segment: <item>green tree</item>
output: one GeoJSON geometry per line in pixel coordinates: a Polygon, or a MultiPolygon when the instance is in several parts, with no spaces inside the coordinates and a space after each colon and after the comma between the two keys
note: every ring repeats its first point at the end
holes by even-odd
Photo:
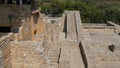
{"type": "Polygon", "coordinates": [[[65,5],[63,1],[61,0],[52,0],[51,6],[52,8],[52,14],[59,14],[63,13],[65,9],[65,5]]]}
{"type": "MultiPolygon", "coordinates": [[[[42,12],[48,15],[52,15],[57,14],[57,15],[61,14],[66,10],[76,10],[80,11],[81,16],[82,20],[82,22],[86,22],[86,23],[88,22],[91,23],[89,22],[94,23],[104,23],[109,20],[112,21],[119,23],[120,23],[120,9],[116,8],[117,7],[120,7],[120,5],[112,4],[114,5],[106,4],[108,3],[103,0],[39,0],[40,6],[42,10],[42,12]],[[115,7],[112,6],[117,6],[115,7]]],[[[109,0],[111,1],[113,0],[109,0]]]]}

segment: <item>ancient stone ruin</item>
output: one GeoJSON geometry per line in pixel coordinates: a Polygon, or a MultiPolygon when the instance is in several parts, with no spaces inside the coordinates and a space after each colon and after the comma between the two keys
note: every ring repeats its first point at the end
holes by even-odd
{"type": "Polygon", "coordinates": [[[3,15],[2,17],[0,16],[0,28],[3,28],[7,30],[4,30],[0,29],[0,68],[120,68],[120,35],[117,34],[120,33],[120,26],[110,21],[109,20],[107,24],[98,24],[86,23],[82,23],[79,11],[65,11],[65,13],[61,16],[63,17],[48,17],[41,14],[39,10],[31,10],[29,5],[0,5],[0,15],[3,15]]]}

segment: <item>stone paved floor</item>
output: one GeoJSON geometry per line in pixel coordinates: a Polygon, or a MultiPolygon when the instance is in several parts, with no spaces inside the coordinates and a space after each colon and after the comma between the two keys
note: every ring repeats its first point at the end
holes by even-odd
{"type": "Polygon", "coordinates": [[[84,51],[86,52],[86,56],[88,60],[88,68],[97,68],[95,67],[100,68],[119,68],[120,66],[120,51],[119,53],[120,49],[120,37],[119,35],[115,33],[110,33],[106,32],[102,33],[104,32],[89,32],[91,33],[87,32],[84,32],[85,38],[87,40],[83,41],[83,43],[84,51]],[[113,52],[109,50],[109,46],[113,44],[114,46],[115,44],[115,48],[114,52],[113,52]]]}

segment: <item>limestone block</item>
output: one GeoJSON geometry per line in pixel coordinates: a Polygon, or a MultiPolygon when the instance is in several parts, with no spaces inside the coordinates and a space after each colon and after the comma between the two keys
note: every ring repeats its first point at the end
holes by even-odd
{"type": "Polygon", "coordinates": [[[36,26],[37,30],[37,34],[44,34],[45,30],[45,24],[40,18],[39,21],[37,25],[36,26]]]}
{"type": "Polygon", "coordinates": [[[10,46],[11,46],[11,50],[10,53],[12,62],[11,60],[11,62],[12,68],[40,68],[43,63],[44,65],[44,62],[41,56],[40,55],[38,50],[36,50],[36,46],[33,46],[29,45],[30,43],[23,44],[26,42],[21,43],[17,43],[16,41],[16,43],[12,42],[10,46]]]}
{"type": "Polygon", "coordinates": [[[22,38],[22,33],[23,27],[20,27],[19,30],[18,34],[19,32],[18,37],[20,41],[22,38]]]}
{"type": "Polygon", "coordinates": [[[4,62],[3,60],[4,64],[4,67],[7,68],[12,68],[11,63],[12,65],[11,60],[11,48],[10,50],[11,47],[8,43],[3,49],[3,56],[4,62]]]}
{"type": "Polygon", "coordinates": [[[19,41],[18,33],[15,33],[13,36],[13,40],[15,41],[19,41]]]}
{"type": "Polygon", "coordinates": [[[23,26],[22,33],[22,39],[23,41],[27,41],[32,39],[32,32],[31,27],[32,27],[30,23],[28,22],[27,24],[26,22],[23,26]]]}

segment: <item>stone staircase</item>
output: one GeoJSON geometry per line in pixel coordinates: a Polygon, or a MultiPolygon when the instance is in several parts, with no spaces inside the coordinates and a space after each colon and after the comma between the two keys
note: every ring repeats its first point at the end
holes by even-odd
{"type": "Polygon", "coordinates": [[[57,46],[54,45],[52,46],[51,47],[48,53],[49,53],[49,58],[51,63],[51,67],[54,68],[58,68],[59,59],[60,53],[60,46],[55,45],[57,46]]]}
{"type": "MultiPolygon", "coordinates": [[[[7,46],[8,43],[9,45],[9,41],[10,42],[13,35],[13,33],[9,33],[7,34],[2,34],[4,35],[0,37],[0,68],[4,68],[3,59],[3,53],[2,52],[3,48],[7,46]]],[[[7,50],[6,49],[6,51],[7,51],[7,50]]]]}
{"type": "Polygon", "coordinates": [[[2,51],[0,51],[0,68],[4,68],[2,55],[2,51]]]}
{"type": "Polygon", "coordinates": [[[6,44],[11,40],[13,34],[12,33],[8,33],[7,35],[1,37],[0,40],[0,48],[3,48],[5,45],[6,44]]]}

